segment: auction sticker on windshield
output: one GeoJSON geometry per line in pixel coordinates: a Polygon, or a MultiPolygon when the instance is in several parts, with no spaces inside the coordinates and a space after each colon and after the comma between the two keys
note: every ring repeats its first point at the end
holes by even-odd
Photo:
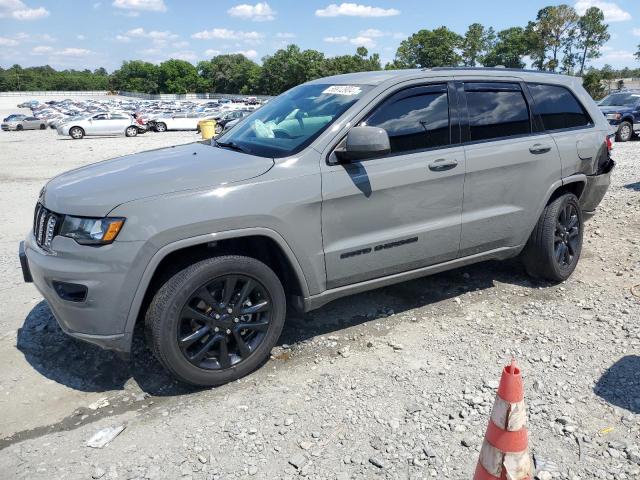
{"type": "Polygon", "coordinates": [[[361,93],[361,88],[356,86],[342,85],[335,85],[329,87],[322,92],[324,94],[345,95],[350,96],[357,95],[361,93]]]}

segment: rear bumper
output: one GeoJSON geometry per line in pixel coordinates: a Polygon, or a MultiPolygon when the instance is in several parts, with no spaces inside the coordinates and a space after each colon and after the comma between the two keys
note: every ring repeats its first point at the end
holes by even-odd
{"type": "Polygon", "coordinates": [[[587,182],[584,190],[580,198],[580,202],[583,212],[590,213],[594,212],[602,200],[608,189],[610,184],[611,174],[615,165],[614,160],[610,160],[598,174],[587,176],[587,182]]]}

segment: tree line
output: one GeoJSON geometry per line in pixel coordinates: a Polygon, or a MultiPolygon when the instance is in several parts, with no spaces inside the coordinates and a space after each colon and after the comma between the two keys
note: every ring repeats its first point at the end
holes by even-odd
{"type": "MultiPolygon", "coordinates": [[[[420,30],[401,42],[394,59],[383,67],[378,54],[369,54],[366,48],[360,46],[354,54],[330,57],[314,49],[303,50],[296,45],[290,45],[264,57],[260,65],[240,54],[219,55],[195,65],[183,60],[173,59],[157,64],[139,60],[125,61],[120,68],[109,75],[103,67],[93,71],[55,70],[49,66],[25,68],[15,65],[7,70],[0,69],[0,90],[121,90],[148,93],[177,93],[202,92],[276,95],[300,83],[324,76],[345,73],[386,69],[425,68],[445,66],[472,66],[525,68],[525,58],[529,58],[533,69],[583,76],[585,86],[596,99],[606,93],[603,81],[618,76],[640,76],[640,69],[615,71],[609,65],[599,70],[588,66],[591,61],[601,56],[603,46],[610,38],[603,11],[593,6],[580,15],[569,4],[541,8],[535,19],[522,26],[511,27],[500,31],[474,22],[462,36],[444,26],[431,30],[420,30]]],[[[640,44],[635,57],[640,61],[640,44]]]]}

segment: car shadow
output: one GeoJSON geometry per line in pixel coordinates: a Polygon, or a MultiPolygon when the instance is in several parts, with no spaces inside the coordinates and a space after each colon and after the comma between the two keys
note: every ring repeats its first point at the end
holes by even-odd
{"type": "Polygon", "coordinates": [[[519,262],[515,260],[489,261],[373,290],[336,300],[317,310],[301,315],[294,314],[288,319],[278,345],[291,345],[319,335],[327,334],[393,314],[401,314],[409,310],[449,300],[467,292],[489,289],[496,286],[496,282],[528,287],[539,287],[550,286],[548,282],[535,280],[528,276],[519,262]]]}
{"type": "Polygon", "coordinates": [[[625,188],[636,191],[636,192],[640,192],[640,182],[634,182],[636,183],[631,183],[624,185],[624,189],[625,188]]]}
{"type": "MultiPolygon", "coordinates": [[[[172,396],[192,393],[199,390],[177,382],[168,375],[144,343],[143,329],[141,324],[135,332],[130,362],[122,360],[114,353],[70,337],[60,329],[46,302],[42,301],[30,311],[17,335],[17,346],[31,366],[46,378],[76,390],[90,392],[99,392],[123,390],[131,378],[137,383],[142,391],[155,396],[172,396]]],[[[487,262],[363,293],[337,300],[315,311],[304,314],[289,315],[278,345],[293,345],[319,335],[335,332],[389,315],[392,311],[396,314],[419,307],[444,301],[469,291],[483,290],[494,287],[497,282],[530,287],[544,286],[549,284],[529,279],[516,261],[487,262]]]]}
{"type": "Polygon", "coordinates": [[[640,355],[628,355],[621,358],[615,363],[603,374],[594,387],[594,392],[604,400],[613,405],[627,410],[635,414],[640,414],[640,355]]]}

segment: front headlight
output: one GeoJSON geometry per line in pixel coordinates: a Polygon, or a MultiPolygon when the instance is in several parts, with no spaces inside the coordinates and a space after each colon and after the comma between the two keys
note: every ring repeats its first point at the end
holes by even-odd
{"type": "Polygon", "coordinates": [[[618,120],[621,118],[621,114],[617,113],[610,113],[612,114],[607,114],[606,117],[609,120],[618,120]]]}
{"type": "Polygon", "coordinates": [[[69,237],[73,239],[78,243],[84,245],[102,245],[111,243],[115,240],[123,225],[126,219],[113,217],[107,218],[87,218],[81,217],[65,216],[58,235],[69,237]]]}

